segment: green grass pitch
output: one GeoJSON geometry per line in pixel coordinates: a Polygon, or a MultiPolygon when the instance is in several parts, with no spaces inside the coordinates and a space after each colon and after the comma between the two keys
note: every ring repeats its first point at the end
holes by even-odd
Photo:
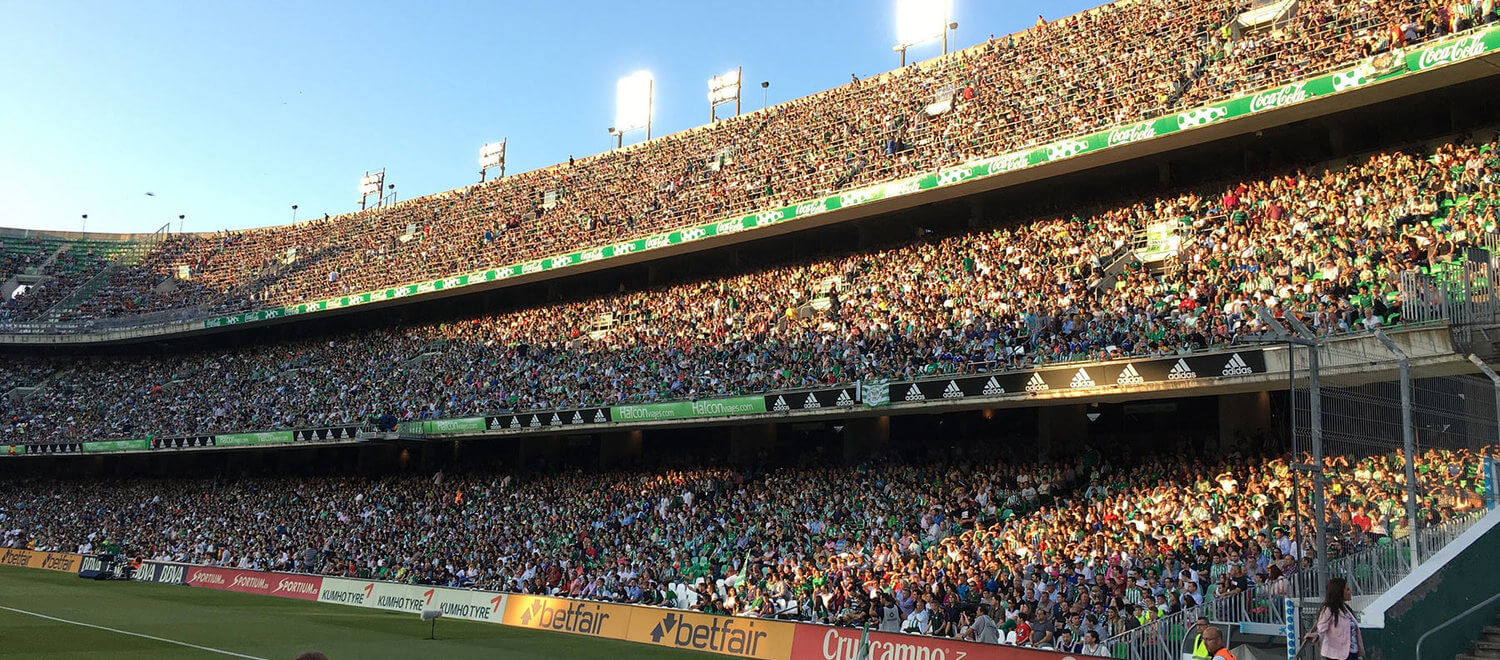
{"type": "Polygon", "coordinates": [[[437,621],[437,640],[426,640],[429,625],[414,615],[374,611],[367,609],[160,584],[85,580],[73,574],[0,566],[0,627],[0,658],[98,659],[253,658],[292,660],[303,651],[321,650],[332,660],[367,658],[702,658],[717,656],[633,643],[456,620],[437,621]],[[32,616],[13,609],[219,650],[228,654],[32,616]]]}

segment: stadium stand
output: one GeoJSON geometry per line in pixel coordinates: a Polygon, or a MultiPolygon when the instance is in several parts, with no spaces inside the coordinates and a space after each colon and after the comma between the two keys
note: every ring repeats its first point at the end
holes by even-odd
{"type": "Polygon", "coordinates": [[[1252,304],[1304,314],[1318,331],[1331,335],[1401,323],[1400,275],[1409,271],[1441,275],[1496,232],[1500,179],[1500,144],[1492,140],[1445,144],[1424,153],[1387,151],[1321,173],[1293,171],[1065,217],[1053,217],[889,249],[449,322],[400,326],[327,338],[158,357],[86,357],[53,364],[60,371],[49,387],[10,409],[0,433],[27,427],[29,441],[208,433],[362,422],[391,411],[402,420],[759,392],[859,380],[1003,370],[1068,361],[1186,353],[1227,345],[1262,329],[1251,313],[1252,304]],[[1134,257],[1145,228],[1167,222],[1177,243],[1151,264],[1134,257]]]}
{"type": "MultiPolygon", "coordinates": [[[[1145,395],[1123,383],[1110,396],[1173,399],[1167,417],[1205,416],[1174,440],[1127,429],[1039,428],[1050,416],[1032,401],[1038,430],[969,428],[947,434],[887,433],[883,444],[836,459],[809,447],[747,461],[694,435],[683,452],[641,453],[641,428],[621,424],[579,443],[599,467],[524,466],[525,443],[566,445],[584,434],[482,436],[475,454],[522,448],[490,463],[460,459],[461,438],[355,435],[355,428],[509,412],[708,398],[879,380],[1012,371],[1056,364],[1195,354],[1266,338],[1255,308],[1302,319],[1325,339],[1426,322],[1408,280],[1439,282],[1477,260],[1500,264],[1500,134],[1450,135],[1438,140],[1289,169],[1268,167],[1188,189],[1109,191],[1103,203],[837,254],[733,265],[588,297],[568,294],[432,320],[349,324],[271,339],[250,334],[116,351],[37,351],[0,360],[0,436],[11,446],[0,484],[0,547],[72,552],[664,606],[713,614],[782,619],[973,640],[982,611],[998,621],[1000,643],[1057,648],[1062,634],[1120,658],[1178,657],[1183,622],[1201,613],[1248,630],[1317,577],[1311,472],[1327,478],[1329,554],[1348,561],[1403,548],[1398,540],[1475,519],[1495,486],[1483,473],[1500,455],[1475,387],[1431,387],[1415,396],[1454,404],[1425,420],[1418,451],[1397,450],[1396,427],[1352,424],[1330,405],[1322,465],[1300,444],[1298,365],[1291,364],[1285,408],[1258,382],[1257,418],[1291,423],[1290,437],[1223,424],[1244,400],[1207,402],[1195,382],[1145,395]],[[338,426],[342,443],[270,446],[155,446],[160,438],[338,426]],[[138,443],[48,462],[16,447],[111,439],[138,443]],[[604,433],[635,434],[636,453],[606,461],[604,433]],[[407,464],[408,453],[449,453],[446,473],[407,464]],[[1405,510],[1409,491],[1420,497],[1415,520],[1405,510]]],[[[118,241],[0,236],[0,277],[28,288],[0,304],[0,322],[122,320],[226,313],[347,294],[603,244],[921,172],[1264,89],[1497,19],[1490,1],[1369,0],[1268,3],[1243,0],[1138,0],[1119,3],[743,117],[570,163],[350,215],[262,229],[118,241]]],[[[1078,412],[1105,394],[1079,390],[1044,410],[1078,412]]],[[[1330,374],[1347,402],[1368,403],[1358,378],[1330,374]]],[[[876,423],[892,407],[844,420],[876,423]]],[[[682,423],[660,434],[705,432],[682,423]]]]}
{"type": "MultiPolygon", "coordinates": [[[[1014,644],[1051,646],[1064,628],[1080,641],[1092,629],[1104,638],[1313,568],[1310,553],[1298,548],[1296,526],[1309,539],[1310,502],[1297,509],[1286,456],[1103,455],[1092,448],[1040,464],[1017,442],[992,454],[932,464],[882,460],[855,466],[742,470],[701,466],[592,474],[575,472],[525,477],[491,471],[384,478],[156,479],[80,483],[18,480],[0,483],[0,510],[7,518],[4,546],[85,553],[111,551],[165,560],[654,604],[710,612],[854,625],[880,613],[873,591],[901,616],[882,625],[943,637],[966,636],[968,619],[988,604],[1014,644]]],[[[1327,457],[1334,553],[1355,553],[1407,534],[1400,454],[1327,457]]],[[[1424,526],[1483,508],[1479,459],[1500,456],[1493,445],[1475,451],[1428,449],[1418,458],[1424,526]]]]}
{"type": "Polygon", "coordinates": [[[123,270],[65,314],[73,320],[188,308],[205,315],[329,298],[543,257],[583,245],[602,245],[659,231],[792,203],[822,194],[952,165],[1286,83],[1398,47],[1408,46],[1496,19],[1486,4],[1406,0],[1289,2],[1289,13],[1246,24],[1250,3],[1243,0],[1156,0],[1115,3],[939,58],[740,117],[605,154],[355,214],[257,230],[172,236],[138,266],[123,270]],[[186,267],[191,280],[166,287],[186,267]]]}

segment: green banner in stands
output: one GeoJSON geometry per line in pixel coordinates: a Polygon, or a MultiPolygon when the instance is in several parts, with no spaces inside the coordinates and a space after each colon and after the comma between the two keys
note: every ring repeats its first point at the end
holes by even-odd
{"type": "Polygon", "coordinates": [[[82,451],[86,453],[103,452],[111,452],[145,450],[149,449],[149,442],[145,439],[129,439],[123,440],[86,442],[81,443],[82,451]]]}
{"type": "Polygon", "coordinates": [[[249,446],[253,445],[290,443],[294,442],[293,431],[267,431],[251,433],[223,434],[215,436],[215,446],[222,447],[249,446]]]}
{"type": "Polygon", "coordinates": [[[422,423],[421,429],[423,434],[435,434],[480,431],[487,430],[484,417],[477,418],[463,418],[428,420],[422,423]]]}
{"type": "Polygon", "coordinates": [[[616,422],[649,421],[751,414],[766,412],[764,397],[756,396],[666,403],[616,406],[611,408],[611,419],[616,422]]]}

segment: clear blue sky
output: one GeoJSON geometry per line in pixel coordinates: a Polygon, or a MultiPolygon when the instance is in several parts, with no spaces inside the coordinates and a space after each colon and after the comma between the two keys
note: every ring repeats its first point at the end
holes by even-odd
{"type": "MultiPolygon", "coordinates": [[[[385,167],[401,198],[447,190],[477,181],[477,150],[482,143],[509,137],[509,171],[514,174],[609,148],[616,79],[640,68],[656,75],[656,136],[706,123],[706,79],[742,64],[745,77],[744,110],[761,107],[760,81],[767,80],[772,105],[896,67],[894,1],[757,0],[749,2],[322,2],[0,0],[0,226],[76,230],[87,212],[89,231],[150,231],[184,213],[188,232],[286,223],[295,202],[299,218],[357,209],[357,180],[364,170],[385,167]]],[[[1029,27],[1041,13],[1050,20],[1103,3],[1098,0],[953,0],[958,46],[1029,27]]],[[[911,58],[928,59],[940,51],[936,44],[913,48],[911,58]]]]}

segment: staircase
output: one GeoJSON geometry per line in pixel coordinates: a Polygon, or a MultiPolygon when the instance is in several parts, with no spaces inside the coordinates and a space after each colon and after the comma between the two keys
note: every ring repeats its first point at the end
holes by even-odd
{"type": "Polygon", "coordinates": [[[59,321],[64,313],[77,308],[80,303],[89,300],[109,282],[111,278],[121,267],[114,263],[102,269],[48,309],[40,318],[47,321],[54,322],[59,321]]]}
{"type": "MultiPolygon", "coordinates": [[[[1469,653],[1456,655],[1455,660],[1500,659],[1500,626],[1486,626],[1483,630],[1481,638],[1471,643],[1469,653]]],[[[1500,623],[1500,617],[1497,617],[1497,623],[1500,623]]]]}

